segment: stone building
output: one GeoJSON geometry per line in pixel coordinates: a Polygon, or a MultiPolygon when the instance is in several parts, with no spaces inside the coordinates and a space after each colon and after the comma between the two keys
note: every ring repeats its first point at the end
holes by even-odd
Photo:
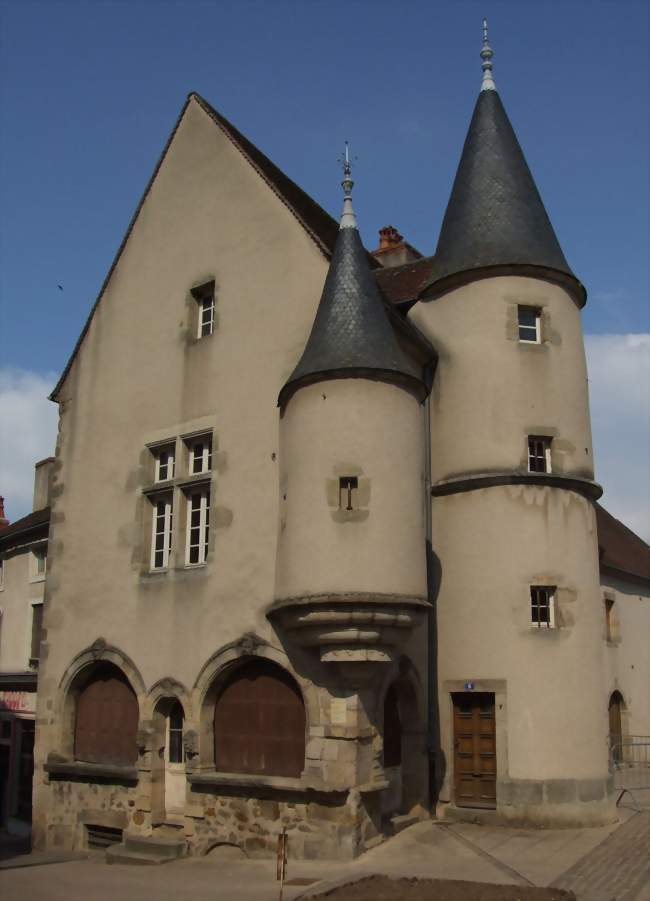
{"type": "MultiPolygon", "coordinates": [[[[221,843],[237,844],[250,853],[273,853],[279,829],[287,828],[293,856],[352,857],[410,818],[434,811],[474,817],[483,809],[504,821],[549,825],[603,824],[615,814],[608,769],[608,705],[619,676],[603,665],[611,646],[600,582],[594,473],[580,312],[587,294],[566,261],[492,80],[490,47],[482,47],[484,78],[434,256],[423,256],[389,229],[377,254],[365,253],[356,225],[349,163],[344,170],[344,209],[339,225],[198,94],[189,95],[54,395],[60,409],[50,528],[50,556],[38,696],[34,836],[38,848],[116,844],[110,855],[119,860],[156,843],[198,855],[221,843]]],[[[636,588],[646,591],[634,612],[648,629],[647,546],[625,535],[636,588]]],[[[635,682],[628,713],[647,729],[648,689],[635,682]]],[[[615,566],[610,589],[622,622],[628,584],[615,566]]]]}
{"type": "Polygon", "coordinates": [[[0,829],[19,834],[28,834],[32,810],[32,786],[37,680],[43,611],[43,598],[46,574],[49,518],[49,488],[53,457],[36,463],[32,513],[12,523],[5,518],[3,501],[0,497],[0,829]]]}

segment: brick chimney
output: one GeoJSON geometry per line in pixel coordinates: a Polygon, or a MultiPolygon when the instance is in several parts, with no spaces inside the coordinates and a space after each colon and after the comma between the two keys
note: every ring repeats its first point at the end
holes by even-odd
{"type": "Polygon", "coordinates": [[[387,225],[379,230],[379,247],[370,253],[380,262],[383,267],[391,267],[405,264],[421,258],[422,256],[417,250],[405,241],[403,237],[393,225],[387,225]]]}
{"type": "Polygon", "coordinates": [[[4,497],[0,496],[0,530],[6,528],[10,523],[9,519],[5,516],[4,505],[4,497]]]}

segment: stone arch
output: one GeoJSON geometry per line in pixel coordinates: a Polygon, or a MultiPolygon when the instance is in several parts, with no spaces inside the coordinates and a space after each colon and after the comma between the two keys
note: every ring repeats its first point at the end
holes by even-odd
{"type": "Polygon", "coordinates": [[[381,804],[384,815],[409,813],[418,805],[425,806],[427,796],[427,760],[425,742],[425,726],[421,714],[419,678],[414,666],[408,658],[402,657],[388,672],[378,696],[377,720],[382,741],[382,764],[385,776],[390,784],[381,804]]]}
{"type": "Polygon", "coordinates": [[[134,694],[140,711],[145,694],[145,686],[141,674],[131,659],[118,648],[108,644],[100,637],[91,645],[75,656],[64,672],[60,681],[57,702],[57,710],[60,727],[57,753],[61,754],[65,759],[74,759],[75,730],[78,698],[81,692],[92,679],[94,673],[101,664],[112,666],[123,675],[134,694]]]}
{"type": "Polygon", "coordinates": [[[198,724],[197,762],[203,767],[215,767],[214,739],[214,718],[217,699],[226,681],[238,668],[256,660],[265,660],[278,667],[292,679],[300,694],[304,709],[306,725],[312,720],[312,708],[317,705],[317,696],[314,689],[291,668],[287,655],[252,633],[247,633],[242,638],[219,649],[204,665],[196,681],[193,692],[194,708],[197,712],[198,724]]]}

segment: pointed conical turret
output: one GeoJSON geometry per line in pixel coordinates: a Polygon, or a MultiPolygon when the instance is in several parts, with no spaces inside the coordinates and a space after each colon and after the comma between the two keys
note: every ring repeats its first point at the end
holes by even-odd
{"type": "Polygon", "coordinates": [[[344,203],[339,232],[313,327],[301,358],[289,379],[280,392],[278,403],[283,408],[298,388],[320,381],[345,378],[363,378],[392,383],[408,390],[423,398],[426,391],[419,368],[399,346],[370,268],[366,253],[362,244],[351,200],[351,169],[346,145],[344,169],[344,203]]]}
{"type": "Polygon", "coordinates": [[[484,37],[482,51],[483,83],[476,104],[440,233],[430,284],[438,293],[458,283],[489,274],[484,270],[495,269],[540,274],[565,284],[582,305],[586,293],[567,263],[514,131],[497,92],[492,73],[492,51],[487,39],[487,27],[484,21],[484,37]]]}

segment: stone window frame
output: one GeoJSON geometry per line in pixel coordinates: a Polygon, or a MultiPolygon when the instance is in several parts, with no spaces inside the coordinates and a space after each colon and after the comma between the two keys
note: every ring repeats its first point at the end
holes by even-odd
{"type": "Polygon", "coordinates": [[[47,573],[47,539],[33,544],[30,549],[29,560],[29,583],[36,583],[45,581],[47,573]],[[43,565],[41,569],[38,562],[42,561],[43,565]]]}
{"type": "Polygon", "coordinates": [[[174,569],[198,569],[207,565],[211,550],[209,527],[206,523],[213,503],[213,466],[216,452],[214,432],[212,426],[146,443],[145,447],[149,453],[146,463],[145,485],[140,489],[145,501],[142,529],[143,552],[141,570],[141,576],[163,576],[174,569]],[[200,492],[208,496],[207,511],[202,517],[202,527],[208,531],[208,536],[205,540],[202,558],[197,562],[190,562],[190,517],[189,513],[190,497],[200,492]],[[169,497],[169,540],[163,565],[155,567],[156,519],[156,505],[169,497]],[[159,481],[156,454],[160,449],[173,449],[174,476],[159,481]],[[200,471],[194,473],[194,446],[200,443],[204,446],[200,471]]]}
{"type": "Polygon", "coordinates": [[[149,561],[149,571],[154,572],[162,572],[168,570],[173,547],[174,531],[174,488],[168,488],[148,495],[151,510],[150,514],[151,520],[151,535],[149,561]],[[159,509],[160,504],[164,505],[162,516],[162,531],[159,531],[161,516],[159,509]],[[163,548],[157,548],[159,534],[163,536],[163,548]],[[160,565],[156,565],[156,558],[159,553],[163,554],[160,565]]]}
{"type": "Polygon", "coordinates": [[[137,773],[133,767],[114,767],[83,763],[74,759],[74,747],[77,699],[84,685],[92,675],[92,667],[99,662],[110,662],[123,673],[136,697],[139,711],[139,731],[141,726],[146,695],[145,684],[138,669],[128,655],[115,646],[107,644],[100,636],[91,645],[80,652],[68,665],[59,683],[52,720],[55,731],[50,745],[51,749],[45,764],[45,771],[53,775],[59,775],[64,778],[68,775],[78,776],[92,782],[102,778],[104,769],[109,775],[120,778],[120,774],[128,781],[137,781],[137,773]]]}

